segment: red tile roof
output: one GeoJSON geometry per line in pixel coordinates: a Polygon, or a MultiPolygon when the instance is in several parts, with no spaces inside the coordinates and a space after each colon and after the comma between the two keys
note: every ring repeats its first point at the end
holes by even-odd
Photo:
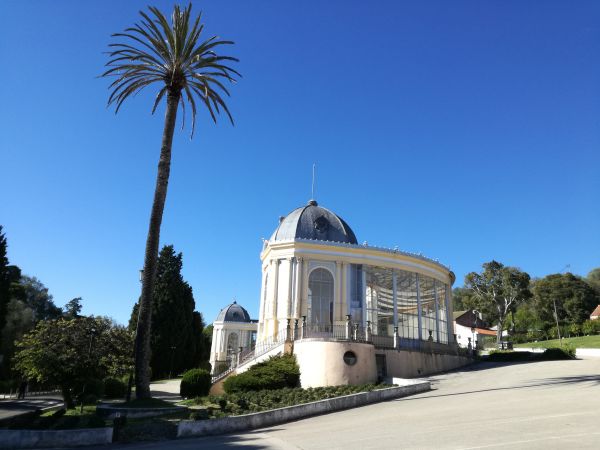
{"type": "Polygon", "coordinates": [[[497,332],[493,330],[485,329],[481,328],[477,328],[475,329],[477,333],[483,335],[496,336],[497,334],[497,332]]]}
{"type": "Polygon", "coordinates": [[[590,315],[590,317],[596,316],[596,317],[600,316],[600,305],[598,305],[595,309],[590,315]]]}

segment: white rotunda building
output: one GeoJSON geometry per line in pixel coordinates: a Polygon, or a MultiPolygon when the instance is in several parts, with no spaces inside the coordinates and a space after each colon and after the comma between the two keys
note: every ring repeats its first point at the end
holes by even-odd
{"type": "Polygon", "coordinates": [[[454,368],[467,363],[467,359],[460,356],[453,336],[451,290],[455,277],[451,270],[438,262],[420,255],[358,243],[355,233],[341,217],[311,199],[307,204],[295,209],[281,219],[270,239],[265,242],[260,256],[262,264],[262,281],[256,345],[253,352],[238,359],[237,373],[270,355],[285,352],[295,354],[300,367],[302,387],[365,383],[388,377],[412,377],[454,368]]]}

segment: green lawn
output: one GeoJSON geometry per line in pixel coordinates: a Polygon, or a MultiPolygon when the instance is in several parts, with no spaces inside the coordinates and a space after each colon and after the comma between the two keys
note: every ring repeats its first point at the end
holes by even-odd
{"type": "MultiPolygon", "coordinates": [[[[600,348],[600,335],[596,335],[592,336],[586,336],[571,338],[566,338],[562,339],[562,344],[568,344],[576,348],[600,348]]],[[[515,344],[515,347],[535,348],[542,348],[561,347],[558,339],[550,340],[517,344],[515,344]]]]}

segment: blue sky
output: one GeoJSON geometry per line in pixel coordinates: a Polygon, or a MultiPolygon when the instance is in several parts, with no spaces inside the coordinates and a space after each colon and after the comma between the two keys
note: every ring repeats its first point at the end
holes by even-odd
{"type": "MultiPolygon", "coordinates": [[[[346,1],[308,2],[194,1],[195,10],[203,9],[207,37],[216,34],[236,42],[229,52],[239,58],[243,79],[233,87],[229,104],[237,123],[233,128],[224,119],[215,127],[202,112],[193,141],[187,128],[175,137],[171,176],[161,239],[184,254],[184,277],[193,287],[197,306],[209,323],[234,296],[256,317],[259,303],[261,237],[270,237],[280,217],[309,200],[312,162],[317,162],[316,197],[320,204],[340,214],[353,228],[360,242],[422,253],[453,267],[459,287],[465,275],[492,259],[520,267],[535,277],[557,272],[569,263],[573,273],[584,275],[600,263],[600,3],[592,1],[460,1],[448,2],[346,1]]],[[[44,282],[60,306],[77,295],[84,298],[84,313],[108,315],[126,323],[140,289],[137,270],[141,269],[165,109],[149,115],[156,89],[151,88],[129,101],[117,115],[106,108],[108,80],[95,78],[102,72],[110,36],[137,21],[145,2],[2,1],[0,15],[5,18],[0,34],[2,108],[0,112],[0,220],[9,241],[9,260],[44,282]]],[[[153,2],[165,11],[171,10],[173,2],[153,2]]]]}

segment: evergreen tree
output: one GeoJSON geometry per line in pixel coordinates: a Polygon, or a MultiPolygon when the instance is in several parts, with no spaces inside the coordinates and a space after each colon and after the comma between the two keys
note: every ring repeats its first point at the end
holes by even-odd
{"type": "MultiPolygon", "coordinates": [[[[195,303],[191,286],[183,280],[181,273],[182,265],[182,253],[176,254],[172,245],[163,247],[159,255],[155,285],[153,291],[151,349],[151,360],[152,378],[156,379],[178,374],[190,368],[196,367],[204,360],[208,360],[206,345],[206,340],[203,333],[204,323],[201,313],[194,311],[195,303]]],[[[131,331],[136,329],[140,303],[136,303],[133,308],[128,327],[131,331]]]]}
{"type": "Polygon", "coordinates": [[[16,266],[10,265],[7,253],[7,240],[5,234],[4,235],[2,225],[0,225],[0,330],[3,329],[6,323],[6,317],[8,305],[13,295],[14,285],[18,282],[21,277],[21,270],[16,266]]]}
{"type": "Polygon", "coordinates": [[[82,297],[77,297],[67,302],[63,308],[63,317],[67,319],[74,319],[80,316],[82,308],[82,297]]]}

